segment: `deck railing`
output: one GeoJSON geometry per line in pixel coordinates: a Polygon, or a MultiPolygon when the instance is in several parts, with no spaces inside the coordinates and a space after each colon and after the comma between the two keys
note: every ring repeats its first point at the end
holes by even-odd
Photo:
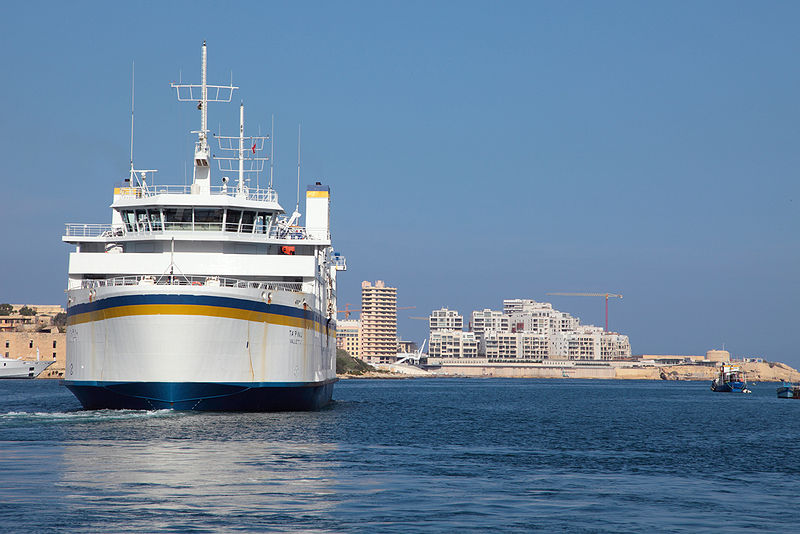
{"type": "Polygon", "coordinates": [[[122,236],[124,233],[124,225],[97,224],[67,223],[66,228],[65,235],[72,237],[101,237],[122,236]]]}
{"type": "MultiPolygon", "coordinates": [[[[218,232],[222,235],[253,236],[255,238],[302,240],[308,239],[310,233],[316,236],[323,232],[299,226],[286,227],[277,225],[268,228],[250,224],[244,224],[239,228],[233,230],[229,228],[223,231],[223,223],[175,222],[166,222],[152,221],[148,223],[141,223],[134,229],[129,229],[126,225],[66,223],[65,228],[65,237],[114,237],[137,236],[150,236],[167,232],[218,232]]],[[[329,232],[325,232],[326,237],[330,237],[329,232]]]]}
{"type": "Polygon", "coordinates": [[[190,276],[165,274],[158,276],[127,276],[99,279],[87,279],[81,281],[81,288],[88,289],[100,287],[133,286],[161,285],[180,286],[200,286],[271,290],[280,290],[298,292],[302,292],[302,282],[261,281],[245,280],[224,277],[204,276],[190,276]]]}
{"type": "MultiPolygon", "coordinates": [[[[150,197],[163,194],[191,194],[191,185],[148,185],[145,187],[121,187],[116,189],[115,193],[123,197],[142,198],[150,197]]],[[[236,187],[220,186],[213,186],[209,189],[212,195],[222,195],[234,197],[240,197],[249,200],[268,202],[278,202],[278,197],[277,192],[272,189],[251,188],[245,187],[242,191],[238,191],[236,187]]]]}

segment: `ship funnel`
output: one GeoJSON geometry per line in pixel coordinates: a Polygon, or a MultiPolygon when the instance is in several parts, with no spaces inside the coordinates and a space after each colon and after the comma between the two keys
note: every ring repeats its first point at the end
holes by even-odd
{"type": "Polygon", "coordinates": [[[329,239],[330,223],[330,187],[317,182],[316,184],[307,186],[306,201],[306,230],[309,236],[314,239],[329,239]]]}

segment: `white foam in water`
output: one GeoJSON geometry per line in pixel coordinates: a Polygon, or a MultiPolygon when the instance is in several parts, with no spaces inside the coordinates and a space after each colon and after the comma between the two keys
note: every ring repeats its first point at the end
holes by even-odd
{"type": "Polygon", "coordinates": [[[181,415],[173,410],[164,409],[162,410],[147,411],[125,410],[105,410],[85,411],[63,412],[9,412],[4,414],[0,414],[0,420],[7,419],[19,419],[28,418],[40,420],[79,421],[90,421],[94,420],[98,421],[121,420],[150,418],[171,417],[181,415]]]}

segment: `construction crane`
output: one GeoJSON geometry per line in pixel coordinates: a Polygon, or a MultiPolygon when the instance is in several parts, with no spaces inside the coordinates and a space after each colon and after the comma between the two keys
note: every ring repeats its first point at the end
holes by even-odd
{"type": "Polygon", "coordinates": [[[547,293],[547,295],[564,296],[575,296],[598,297],[605,297],[605,331],[608,332],[608,298],[618,298],[622,299],[624,297],[620,294],[606,293],[582,293],[584,292],[570,293],[555,292],[551,293],[547,293]]]}
{"type": "Polygon", "coordinates": [[[361,310],[359,309],[351,309],[350,307],[351,303],[346,303],[345,305],[345,309],[343,310],[338,310],[338,313],[344,313],[345,315],[345,320],[349,319],[350,313],[353,312],[361,312],[361,310]]]}
{"type": "MultiPolygon", "coordinates": [[[[360,313],[364,310],[360,309],[353,309],[349,307],[351,303],[345,303],[345,310],[339,310],[338,313],[345,313],[345,320],[349,319],[350,313],[356,312],[360,313]]],[[[415,309],[417,306],[407,306],[403,307],[398,307],[395,309],[400,310],[415,309]]]]}

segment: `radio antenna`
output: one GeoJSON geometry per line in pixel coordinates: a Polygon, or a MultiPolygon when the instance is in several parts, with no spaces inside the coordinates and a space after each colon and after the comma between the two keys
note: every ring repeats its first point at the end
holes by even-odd
{"type": "Polygon", "coordinates": [[[138,187],[142,187],[146,190],[147,186],[146,181],[147,177],[147,173],[154,173],[158,171],[154,169],[144,170],[135,170],[134,167],[133,157],[134,149],[134,121],[135,69],[135,62],[132,62],[131,110],[131,128],[130,151],[130,175],[128,179],[130,187],[136,187],[138,182],[138,187]]]}
{"type": "Polygon", "coordinates": [[[130,171],[129,184],[132,188],[135,186],[134,181],[134,175],[135,177],[133,160],[134,140],[134,106],[135,84],[135,61],[132,61],[132,78],[131,101],[131,125],[130,148],[130,171]]]}
{"type": "Polygon", "coordinates": [[[270,172],[269,185],[268,190],[272,190],[273,186],[274,157],[274,146],[275,142],[274,137],[274,113],[272,114],[271,127],[270,138],[271,142],[270,165],[270,172]]]}
{"type": "Polygon", "coordinates": [[[295,212],[299,213],[299,200],[300,180],[301,158],[301,124],[298,124],[298,152],[297,175],[297,201],[296,208],[295,212]]]}

